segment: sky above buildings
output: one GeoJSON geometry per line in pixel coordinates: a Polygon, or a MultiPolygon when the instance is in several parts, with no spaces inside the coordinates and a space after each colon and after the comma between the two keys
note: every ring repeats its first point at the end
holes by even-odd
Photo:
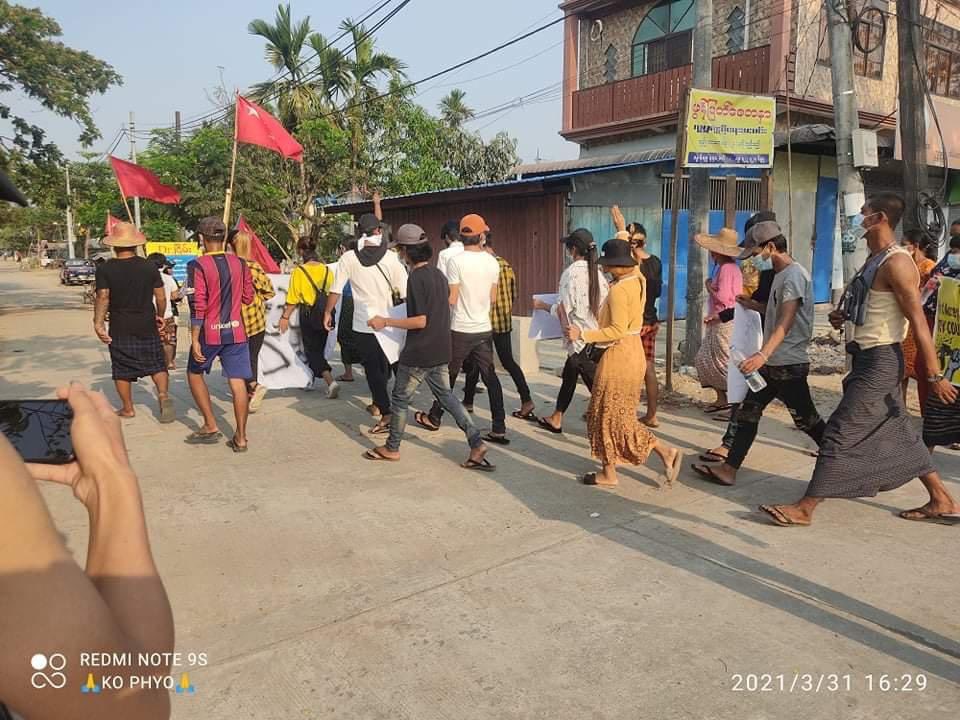
{"type": "MultiPolygon", "coordinates": [[[[88,51],[111,64],[123,77],[123,85],[91,100],[94,117],[104,138],[91,148],[103,153],[133,110],[139,131],[173,124],[175,110],[180,110],[185,122],[219,107],[211,98],[221,83],[231,92],[274,77],[276,73],[264,58],[264,39],[248,34],[248,21],[259,17],[272,22],[278,4],[263,0],[200,1],[192,0],[91,0],[40,0],[37,5],[61,24],[65,44],[88,51]]],[[[454,73],[417,87],[417,101],[435,113],[439,100],[454,86],[466,91],[466,103],[481,115],[488,110],[502,110],[470,122],[469,127],[488,138],[504,129],[519,140],[519,153],[525,162],[576,157],[578,147],[560,138],[562,58],[562,24],[557,24],[530,38],[454,73]],[[528,95],[533,100],[510,108],[511,102],[528,95]]],[[[559,17],[556,0],[482,0],[413,0],[377,34],[377,47],[405,61],[410,80],[417,80],[476,55],[559,17]]],[[[310,16],[311,27],[332,40],[343,17],[360,18],[379,4],[373,0],[292,0],[294,19],[310,16]]],[[[71,159],[80,149],[76,125],[20,98],[18,109],[43,127],[71,159]]]]}

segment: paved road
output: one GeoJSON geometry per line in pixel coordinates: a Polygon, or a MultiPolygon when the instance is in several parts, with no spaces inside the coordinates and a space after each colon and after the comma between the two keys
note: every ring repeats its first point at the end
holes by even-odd
{"type": "MultiPolygon", "coordinates": [[[[187,447],[181,440],[197,421],[181,371],[172,382],[182,423],[159,426],[146,388],[137,390],[138,417],[125,426],[131,454],[143,487],[153,546],[176,613],[178,651],[208,652],[210,665],[191,674],[197,693],[172,699],[177,720],[330,718],[410,720],[757,719],[917,719],[955,716],[960,703],[960,626],[957,615],[957,551],[960,528],[904,523],[892,512],[923,501],[916,483],[876,499],[826,504],[815,528],[782,530],[762,523],[751,510],[761,502],[793,499],[812,472],[806,438],[792,429],[782,411],[769,419],[736,489],[714,488],[683,474],[674,491],[656,489],[657,467],[629,471],[617,493],[578,486],[574,473],[590,468],[580,415],[586,398],[578,396],[562,439],[512,422],[513,445],[493,453],[497,474],[470,474],[457,468],[464,446],[454,427],[432,435],[412,429],[400,464],[371,464],[360,459],[367,441],[362,381],[337,402],[297,391],[272,395],[250,425],[250,454],[235,457],[224,447],[187,447]],[[928,680],[924,692],[882,692],[880,677],[921,674],[928,680]],[[837,689],[828,678],[814,691],[821,674],[841,674],[837,689]],[[755,674],[773,675],[754,693],[755,674]]],[[[79,305],[79,289],[60,290],[52,272],[19,273],[0,263],[0,398],[44,396],[71,378],[109,389],[107,356],[90,331],[90,308],[79,305]]],[[[662,437],[692,449],[716,441],[720,428],[694,407],[663,414],[662,437]]],[[[67,493],[46,488],[47,501],[79,561],[85,552],[86,516],[67,493]]],[[[555,397],[558,380],[544,372],[531,383],[542,408],[555,397]]],[[[956,491],[960,460],[949,452],[936,458],[956,491]]],[[[221,414],[229,416],[225,385],[217,376],[212,382],[221,414]]],[[[818,397],[836,398],[836,377],[818,397]]],[[[507,378],[509,404],[518,400],[507,378]]]]}

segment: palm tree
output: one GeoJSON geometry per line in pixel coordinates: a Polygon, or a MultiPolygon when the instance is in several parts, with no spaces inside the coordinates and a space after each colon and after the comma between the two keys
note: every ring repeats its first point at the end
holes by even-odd
{"type": "Polygon", "coordinates": [[[298,22],[293,21],[289,4],[278,6],[273,25],[262,19],[252,20],[248,26],[248,33],[262,37],[267,41],[265,51],[266,59],[283,77],[274,82],[259,83],[252,88],[254,100],[262,102],[275,98],[280,121],[289,130],[293,130],[301,120],[309,115],[317,105],[316,87],[302,81],[307,69],[300,57],[310,34],[310,21],[309,16],[298,22]]]}
{"type": "Polygon", "coordinates": [[[460,129],[463,123],[473,118],[475,113],[471,108],[464,103],[465,92],[459,89],[452,89],[448,95],[441,99],[439,106],[442,119],[453,129],[460,129]]]}
{"type": "Polygon", "coordinates": [[[358,171],[365,144],[365,130],[364,115],[369,111],[368,104],[381,94],[377,84],[381,78],[388,77],[394,80],[404,77],[405,64],[395,57],[376,51],[374,39],[362,24],[357,24],[347,18],[341,25],[341,30],[349,34],[353,41],[351,54],[344,59],[344,67],[346,86],[342,92],[345,102],[343,109],[343,120],[345,128],[349,131],[351,142],[351,177],[356,190],[358,183],[358,171]]]}

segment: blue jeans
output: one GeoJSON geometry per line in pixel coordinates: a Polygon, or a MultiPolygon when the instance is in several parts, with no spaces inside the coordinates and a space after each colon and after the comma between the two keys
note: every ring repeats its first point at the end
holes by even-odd
{"type": "Polygon", "coordinates": [[[475,449],[483,444],[480,432],[461,403],[454,395],[449,384],[449,369],[446,364],[427,368],[411,367],[402,364],[398,365],[391,399],[392,411],[390,422],[390,433],[385,447],[392,452],[399,451],[400,446],[407,421],[407,414],[411,399],[421,383],[426,382],[440,406],[452,415],[457,424],[464,433],[471,449],[475,449]]]}

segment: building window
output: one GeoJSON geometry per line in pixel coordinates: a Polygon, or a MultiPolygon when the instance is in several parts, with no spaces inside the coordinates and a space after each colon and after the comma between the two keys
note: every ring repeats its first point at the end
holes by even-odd
{"type": "Polygon", "coordinates": [[[929,91],[934,94],[960,99],[960,53],[932,44],[927,44],[926,69],[929,91]]]}
{"type": "Polygon", "coordinates": [[[655,73],[692,63],[692,33],[695,22],[694,0],[662,0],[649,11],[639,26],[633,38],[631,72],[634,77],[655,73]]]}
{"type": "MultiPolygon", "coordinates": [[[[885,53],[885,40],[882,26],[876,13],[868,13],[858,27],[859,43],[862,47],[870,49],[868,53],[862,52],[855,43],[852,51],[854,70],[856,75],[873,79],[882,79],[885,53]]],[[[820,38],[817,59],[821,64],[830,65],[830,49],[828,25],[828,6],[824,5],[820,17],[820,38]]],[[[849,13],[855,18],[865,6],[869,5],[882,10],[887,10],[887,0],[854,0],[848,4],[849,13]]]]}
{"type": "Polygon", "coordinates": [[[727,52],[731,54],[742,51],[746,49],[746,16],[743,10],[739,6],[735,6],[729,14],[727,18],[727,23],[728,35],[726,45],[727,52]]]}
{"type": "Polygon", "coordinates": [[[606,83],[616,82],[618,53],[615,47],[611,44],[607,49],[605,55],[604,73],[606,83]]]}

